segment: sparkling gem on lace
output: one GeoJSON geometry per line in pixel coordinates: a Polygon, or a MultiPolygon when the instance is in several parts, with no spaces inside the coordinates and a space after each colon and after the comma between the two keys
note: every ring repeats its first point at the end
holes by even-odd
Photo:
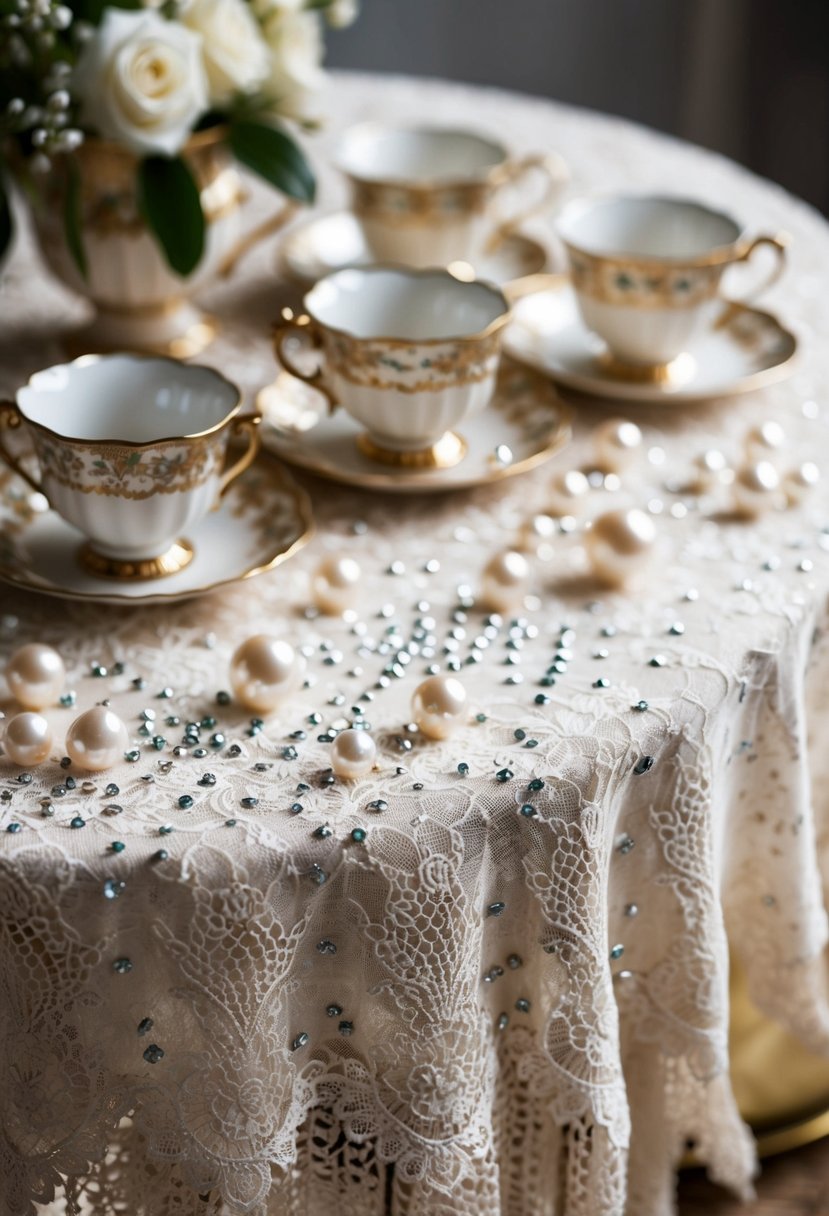
{"type": "Polygon", "coordinates": [[[253,809],[259,804],[259,798],[252,796],[245,796],[240,801],[240,805],[245,809],[253,809]]]}
{"type": "Polygon", "coordinates": [[[599,689],[605,689],[610,687],[610,681],[605,677],[600,677],[592,683],[592,687],[599,689]]]}
{"type": "Polygon", "coordinates": [[[323,824],[316,827],[312,832],[312,836],[319,839],[324,839],[329,838],[332,834],[332,830],[328,824],[323,824]]]}
{"type": "Polygon", "coordinates": [[[242,754],[242,747],[238,744],[232,744],[228,749],[227,754],[229,757],[236,758],[242,754]]]}
{"type": "Polygon", "coordinates": [[[530,1009],[530,1001],[525,998],[520,998],[515,1001],[515,1009],[522,1013],[529,1013],[530,1009]]]}
{"type": "Polygon", "coordinates": [[[111,842],[110,847],[111,851],[115,853],[120,853],[124,851],[126,846],[124,842],[119,840],[115,840],[111,842]]]}
{"type": "Polygon", "coordinates": [[[298,750],[292,745],[288,745],[282,749],[282,758],[288,761],[292,761],[298,759],[298,750]]]}
{"type": "Polygon", "coordinates": [[[228,706],[231,702],[231,696],[229,692],[225,690],[219,690],[216,694],[215,701],[220,706],[228,706]]]}
{"type": "Polygon", "coordinates": [[[346,1037],[350,1036],[353,1032],[353,1022],[348,1020],[342,1020],[337,1027],[340,1034],[346,1037]]]}
{"type": "Polygon", "coordinates": [[[198,781],[199,786],[208,787],[215,786],[216,782],[216,775],[210,772],[205,772],[198,781]]]}
{"type": "Polygon", "coordinates": [[[173,689],[169,686],[165,686],[157,695],[157,699],[170,699],[173,697],[174,693],[173,689]]]}
{"type": "Polygon", "coordinates": [[[512,970],[517,970],[523,966],[523,960],[520,955],[513,953],[508,956],[507,961],[508,967],[512,970]]]}
{"type": "Polygon", "coordinates": [[[519,812],[522,817],[529,818],[534,818],[537,814],[537,809],[531,804],[525,803],[521,805],[519,812]]]}
{"type": "Polygon", "coordinates": [[[64,755],[59,762],[62,769],[66,769],[70,767],[72,762],[70,757],[64,755]]]}
{"type": "Polygon", "coordinates": [[[114,816],[122,813],[123,807],[118,804],[110,803],[103,807],[102,812],[105,815],[110,816],[114,816]]]}
{"type": "Polygon", "coordinates": [[[112,965],[115,972],[119,974],[125,974],[130,972],[133,968],[133,963],[128,957],[121,957],[114,960],[112,965]]]}
{"type": "Polygon", "coordinates": [[[158,834],[163,836],[171,834],[174,830],[174,825],[166,824],[160,826],[158,830],[158,834]]]}
{"type": "Polygon", "coordinates": [[[500,917],[507,907],[504,901],[496,901],[487,906],[487,916],[500,917]]]}
{"type": "MultiPolygon", "coordinates": [[[[65,783],[68,790],[74,790],[77,784],[75,778],[71,776],[68,776],[65,783]]],[[[32,779],[31,774],[22,774],[23,777],[28,779],[26,783],[30,782],[32,779]]]]}
{"type": "Polygon", "coordinates": [[[74,706],[76,702],[76,694],[74,691],[70,691],[60,696],[59,701],[60,706],[66,708],[74,706]]]}
{"type": "Polygon", "coordinates": [[[161,751],[166,745],[167,740],[163,736],[157,735],[152,738],[151,743],[153,748],[158,751],[161,751]]]}
{"type": "Polygon", "coordinates": [[[108,671],[107,667],[97,662],[91,663],[91,676],[94,678],[103,678],[108,675],[108,671]]]}
{"type": "Polygon", "coordinates": [[[497,771],[495,775],[497,781],[501,783],[506,783],[515,776],[514,771],[506,767],[497,771]]]}
{"type": "Polygon", "coordinates": [[[385,812],[388,808],[388,802],[381,798],[379,798],[372,801],[368,804],[368,808],[380,812],[385,812]]]}
{"type": "Polygon", "coordinates": [[[194,804],[194,800],[192,796],[187,794],[184,794],[178,797],[178,806],[182,809],[190,809],[194,804]]]}
{"type": "Polygon", "coordinates": [[[6,831],[11,834],[15,834],[21,831],[22,827],[20,823],[16,821],[12,821],[6,826],[6,831]]]}
{"type": "Polygon", "coordinates": [[[108,783],[104,791],[105,796],[110,797],[115,797],[120,793],[120,789],[118,785],[114,783],[108,783]]]}
{"type": "Polygon", "coordinates": [[[537,792],[544,788],[545,782],[539,778],[535,778],[530,781],[527,786],[527,789],[533,792],[537,792]]]}
{"type": "Polygon", "coordinates": [[[365,828],[359,827],[355,827],[351,832],[351,839],[356,843],[362,843],[366,840],[367,832],[365,828]]]}
{"type": "Polygon", "coordinates": [[[290,812],[295,815],[300,813],[304,810],[303,804],[298,802],[294,802],[290,808],[290,812]]]}
{"type": "Polygon", "coordinates": [[[624,855],[628,854],[635,846],[635,840],[627,833],[622,833],[615,839],[615,849],[619,852],[624,855]]]}
{"type": "Polygon", "coordinates": [[[647,700],[641,699],[635,704],[631,706],[632,710],[639,712],[646,712],[649,708],[649,704],[647,700]]]}
{"type": "Polygon", "coordinates": [[[54,817],[55,813],[55,808],[51,803],[47,802],[41,804],[41,815],[46,818],[54,817]]]}
{"type": "Polygon", "coordinates": [[[132,686],[135,690],[139,691],[143,691],[146,687],[146,680],[142,677],[137,677],[132,679],[132,686]]]}
{"type": "Polygon", "coordinates": [[[336,1003],[332,1002],[326,1006],[326,1013],[329,1018],[339,1017],[343,1012],[343,1007],[336,1003]]]}
{"type": "Polygon", "coordinates": [[[509,1015],[503,1011],[498,1018],[496,1024],[498,1031],[503,1031],[509,1026],[509,1015]]]}
{"type": "Polygon", "coordinates": [[[551,943],[544,946],[543,949],[546,954],[556,954],[558,950],[558,943],[551,943]]]}
{"type": "Polygon", "coordinates": [[[633,770],[634,774],[641,775],[650,771],[655,763],[655,757],[648,755],[644,755],[635,763],[633,770]]]}
{"type": "Polygon", "coordinates": [[[86,820],[85,820],[80,816],[74,816],[70,822],[70,828],[77,829],[83,828],[86,824],[86,820]]]}
{"type": "Polygon", "coordinates": [[[685,625],[679,621],[675,621],[669,626],[668,633],[673,636],[680,636],[684,634],[685,630],[685,625]]]}
{"type": "Polygon", "coordinates": [[[152,860],[157,861],[166,861],[169,857],[169,852],[165,849],[158,849],[153,855],[152,860]]]}
{"type": "Polygon", "coordinates": [[[225,821],[225,826],[229,828],[233,828],[233,827],[237,826],[237,820],[234,818],[230,818],[225,821]]]}
{"type": "Polygon", "coordinates": [[[140,752],[136,749],[128,750],[124,755],[124,759],[130,763],[136,763],[140,758],[140,752]]]}
{"type": "Polygon", "coordinates": [[[290,1046],[292,1052],[302,1048],[308,1044],[310,1037],[307,1032],[301,1032],[293,1039],[290,1046]]]}
{"type": "Polygon", "coordinates": [[[315,885],[321,886],[327,881],[328,875],[318,864],[313,863],[308,872],[308,876],[315,885]]]}
{"type": "Polygon", "coordinates": [[[103,886],[103,896],[109,900],[115,900],[122,894],[126,887],[125,881],[116,879],[107,879],[103,886]]]}
{"type": "Polygon", "coordinates": [[[661,654],[657,654],[649,659],[648,665],[652,667],[659,668],[666,666],[667,660],[665,656],[661,654]]]}
{"type": "Polygon", "coordinates": [[[154,1020],[149,1016],[142,1019],[137,1026],[137,1034],[142,1037],[146,1035],[154,1027],[154,1020]]]}
{"type": "Polygon", "coordinates": [[[624,944],[615,944],[610,951],[610,959],[615,961],[622,957],[624,953],[624,944]]]}
{"type": "Polygon", "coordinates": [[[316,950],[322,955],[335,955],[337,952],[337,946],[331,939],[322,939],[317,943],[316,950]]]}
{"type": "MultiPolygon", "coordinates": [[[[17,779],[18,784],[25,785],[31,784],[33,780],[33,777],[31,773],[25,772],[17,775],[16,781],[17,779]]],[[[67,788],[71,788],[69,785],[67,780],[67,788]]]]}
{"type": "Polygon", "coordinates": [[[629,918],[634,918],[638,915],[639,911],[638,905],[635,903],[630,903],[625,906],[624,915],[629,918]]]}
{"type": "Polygon", "coordinates": [[[538,693],[534,698],[534,703],[538,705],[546,705],[550,703],[551,699],[548,695],[542,693],[538,693]]]}

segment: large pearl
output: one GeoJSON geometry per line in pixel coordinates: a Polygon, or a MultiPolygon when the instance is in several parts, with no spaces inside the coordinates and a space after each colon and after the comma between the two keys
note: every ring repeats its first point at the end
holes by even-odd
{"type": "Polygon", "coordinates": [[[625,419],[611,418],[597,426],[593,433],[593,442],[596,459],[600,468],[617,473],[627,469],[636,459],[642,446],[643,438],[641,430],[635,423],[625,419]]]}
{"type": "Polygon", "coordinates": [[[107,769],[121,762],[129,745],[129,737],[125,723],[107,706],[96,706],[81,714],[70,726],[65,743],[67,753],[73,762],[81,768],[96,771],[107,769]]]}
{"type": "Polygon", "coordinates": [[[733,484],[734,501],[736,510],[745,517],[753,518],[778,505],[780,498],[780,478],[774,465],[770,462],[761,460],[745,465],[738,471],[733,484]]]}
{"type": "Polygon", "coordinates": [[[638,509],[618,509],[601,515],[595,519],[592,526],[585,534],[585,542],[591,566],[598,577],[612,586],[619,586],[631,581],[642,573],[652,558],[656,532],[654,522],[649,515],[638,509]]]}
{"type": "Polygon", "coordinates": [[[434,675],[422,682],[415,691],[412,702],[413,717],[422,733],[433,739],[445,739],[466,721],[467,713],[467,695],[465,687],[456,677],[445,675],[434,675]]]}
{"type": "Polygon", "coordinates": [[[24,712],[8,720],[3,738],[3,747],[5,755],[12,763],[25,767],[29,767],[44,762],[49,756],[52,746],[53,737],[51,728],[46,718],[35,712],[24,712]]]}
{"type": "Polygon", "coordinates": [[[529,565],[524,555],[516,550],[506,550],[492,557],[483,570],[481,590],[481,606],[497,612],[508,611],[522,602],[526,592],[526,587],[529,574],[529,565]]]}
{"type": "Polygon", "coordinates": [[[303,657],[297,654],[289,643],[270,635],[263,634],[250,637],[238,647],[231,659],[230,678],[235,695],[239,702],[247,708],[262,712],[268,712],[274,709],[297,688],[305,666],[303,657]]]}
{"type": "Polygon", "coordinates": [[[748,460],[757,462],[772,459],[779,456],[786,443],[785,433],[780,424],[772,420],[768,420],[748,430],[745,440],[745,449],[748,460]]]}
{"type": "Polygon", "coordinates": [[[353,558],[330,556],[320,563],[313,577],[312,590],[315,604],[324,613],[332,615],[340,615],[354,605],[358,592],[361,573],[360,566],[353,558]]]}
{"type": "Polygon", "coordinates": [[[37,643],[30,643],[15,651],[8,662],[5,673],[10,692],[19,703],[28,709],[37,710],[54,705],[64,688],[66,676],[64,664],[58,652],[50,646],[37,643]]]}
{"type": "Polygon", "coordinates": [[[331,765],[336,775],[344,780],[352,780],[363,776],[371,770],[375,764],[377,750],[374,740],[367,730],[347,729],[337,735],[331,747],[331,765]]]}
{"type": "Polygon", "coordinates": [[[550,483],[547,508],[550,514],[558,516],[577,515],[586,507],[590,490],[589,482],[584,474],[577,468],[557,473],[550,483]]]}
{"type": "Polygon", "coordinates": [[[783,489],[786,495],[789,505],[794,506],[803,501],[812,491],[820,481],[820,472],[817,465],[812,462],[805,462],[795,469],[788,472],[783,479],[783,489]]]}

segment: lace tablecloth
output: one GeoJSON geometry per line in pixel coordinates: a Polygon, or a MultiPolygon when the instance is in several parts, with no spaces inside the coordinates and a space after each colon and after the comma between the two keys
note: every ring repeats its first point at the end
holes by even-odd
{"type": "MultiPolygon", "coordinates": [[[[593,510],[626,502],[647,505],[660,529],[661,558],[642,595],[601,594],[583,573],[580,531],[558,535],[534,565],[530,597],[515,617],[489,618],[470,605],[487,557],[510,542],[526,514],[544,509],[551,471],[581,463],[605,406],[579,404],[576,440],[546,468],[487,489],[426,499],[362,493],[308,480],[320,531],[308,549],[272,574],[178,607],[102,609],[0,589],[2,654],[33,638],[61,649],[77,706],[50,712],[58,740],[75,713],[107,696],[129,726],[141,759],[68,788],[61,749],[26,782],[1,761],[0,831],[0,1208],[14,1216],[51,1201],[96,1213],[272,1213],[281,1216],[598,1216],[659,1216],[671,1207],[675,1167],[689,1139],[716,1178],[748,1194],[755,1154],[731,1093],[728,1054],[728,942],[743,961],[754,1001],[816,1052],[829,1053],[823,879],[829,862],[827,772],[829,512],[825,497],[750,525],[728,518],[727,505],[672,494],[695,454],[715,443],[737,460],[747,427],[770,416],[785,424],[791,465],[827,444],[826,392],[829,232],[806,206],[717,157],[616,121],[506,94],[440,84],[351,76],[337,79],[336,123],[379,115],[437,119],[494,130],[519,151],[558,148],[573,167],[573,189],[635,187],[688,191],[736,212],[753,230],[787,228],[794,236],[790,270],[770,301],[799,331],[805,350],[795,378],[759,395],[692,408],[631,407],[647,439],[641,464],[616,493],[596,491],[593,510]],[[216,703],[234,646],[264,628],[305,648],[310,686],[257,733],[245,711],[216,703]],[[428,667],[455,664],[470,694],[470,724],[450,741],[434,744],[408,729],[412,691],[428,667]],[[347,621],[308,615],[310,574],[326,552],[353,554],[364,570],[358,607],[347,621]],[[329,780],[330,734],[362,716],[379,743],[378,770],[354,785],[329,780]],[[173,755],[185,722],[206,720],[201,737],[226,736],[204,759],[173,755]],[[159,753],[138,730],[147,708],[167,741],[159,753]],[[108,879],[126,883],[118,899],[105,898],[108,879]]],[[[55,330],[83,308],[44,276],[25,238],[3,274],[2,390],[60,357],[55,330]]],[[[208,358],[252,392],[273,377],[267,327],[287,298],[268,251],[209,301],[226,323],[208,358]]],[[[325,204],[341,198],[317,141],[325,204]]]]}

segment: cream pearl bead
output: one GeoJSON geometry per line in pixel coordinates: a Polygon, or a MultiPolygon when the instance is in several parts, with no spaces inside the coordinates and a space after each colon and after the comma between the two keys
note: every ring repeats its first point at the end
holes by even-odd
{"type": "Polygon", "coordinates": [[[780,424],[773,420],[768,420],[751,428],[747,433],[745,439],[745,450],[749,461],[758,461],[768,460],[779,455],[786,443],[785,433],[780,424]]]}
{"type": "Polygon", "coordinates": [[[413,718],[422,733],[433,739],[445,739],[466,721],[467,713],[467,693],[461,681],[451,675],[434,675],[422,682],[415,691],[412,701],[413,718]]]}
{"type": "Polygon", "coordinates": [[[230,668],[230,680],[237,700],[246,708],[262,712],[268,712],[274,709],[298,687],[305,666],[304,659],[284,640],[265,634],[250,637],[238,647],[232,656],[230,668]]]}
{"type": "Polygon", "coordinates": [[[693,472],[689,488],[692,492],[701,493],[711,492],[722,484],[728,469],[728,463],[724,454],[719,449],[710,449],[699,454],[694,460],[692,466],[693,472]]]}
{"type": "Polygon", "coordinates": [[[820,472],[817,465],[812,462],[805,462],[797,468],[789,471],[783,479],[783,489],[786,495],[789,505],[796,505],[803,501],[812,491],[820,481],[820,472]]]}
{"type": "Polygon", "coordinates": [[[621,586],[642,573],[652,558],[656,533],[654,522],[649,515],[638,509],[619,509],[602,514],[595,519],[592,526],[585,534],[585,542],[590,562],[595,573],[599,578],[613,586],[621,586]]]}
{"type": "Polygon", "coordinates": [[[3,737],[3,747],[5,756],[13,763],[25,767],[36,765],[44,762],[49,757],[53,740],[52,730],[46,718],[36,712],[24,712],[8,720],[3,737]]]}
{"type": "Polygon", "coordinates": [[[357,597],[361,572],[359,564],[352,558],[332,556],[320,563],[312,578],[312,591],[315,604],[322,612],[332,615],[340,615],[353,605],[357,597]]]}
{"type": "Polygon", "coordinates": [[[545,514],[536,514],[525,521],[521,526],[517,541],[517,546],[520,551],[537,555],[541,552],[548,549],[557,532],[557,522],[552,516],[545,514]]]}
{"type": "Polygon", "coordinates": [[[587,502],[590,490],[590,485],[585,475],[578,468],[557,473],[550,483],[547,502],[549,513],[556,515],[577,515],[583,510],[587,502]]]}
{"type": "Polygon", "coordinates": [[[374,740],[367,730],[347,729],[338,734],[331,745],[331,766],[337,776],[346,780],[353,780],[365,775],[375,766],[377,750],[374,740]]]}
{"type": "Polygon", "coordinates": [[[747,517],[754,518],[779,504],[780,496],[780,478],[774,465],[768,461],[757,461],[743,466],[737,473],[733,486],[734,503],[737,511],[747,517]]]}
{"type": "Polygon", "coordinates": [[[529,574],[529,565],[524,555],[516,550],[506,550],[492,557],[482,571],[481,598],[482,605],[496,612],[508,611],[522,601],[526,592],[526,586],[529,574]]]}
{"type": "Polygon", "coordinates": [[[122,761],[129,744],[127,728],[121,719],[108,706],[96,706],[81,714],[71,725],[67,734],[65,744],[67,754],[78,767],[89,770],[98,771],[110,768],[122,761]]]}
{"type": "Polygon", "coordinates": [[[636,459],[642,446],[643,438],[640,428],[634,423],[626,419],[612,418],[598,425],[593,432],[593,441],[596,458],[600,468],[614,472],[619,472],[629,467],[636,459]]]}
{"type": "Polygon", "coordinates": [[[59,652],[46,644],[30,643],[15,651],[8,662],[5,673],[10,692],[15,699],[27,709],[38,710],[54,705],[64,688],[66,677],[65,668],[59,652]]]}

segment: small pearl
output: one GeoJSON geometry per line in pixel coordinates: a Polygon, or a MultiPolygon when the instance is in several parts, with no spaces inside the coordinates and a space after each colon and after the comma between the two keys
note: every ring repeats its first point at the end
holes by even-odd
{"type": "Polygon", "coordinates": [[[273,636],[262,634],[249,638],[239,646],[232,656],[230,668],[230,681],[238,701],[247,708],[267,713],[274,709],[288,696],[296,690],[305,667],[304,658],[296,653],[290,644],[273,636]]]}
{"type": "Polygon", "coordinates": [[[754,518],[777,505],[780,497],[780,479],[776,469],[770,462],[761,460],[745,465],[738,471],[733,486],[734,501],[737,512],[747,517],[754,518]]]}
{"type": "Polygon", "coordinates": [[[353,558],[331,556],[323,561],[318,567],[313,577],[312,584],[313,597],[316,605],[322,612],[332,615],[340,615],[354,605],[358,592],[361,573],[359,564],[353,558]]]}
{"type": "Polygon", "coordinates": [[[12,763],[25,767],[40,764],[48,758],[52,747],[52,730],[46,718],[35,712],[24,712],[8,720],[3,738],[3,747],[5,755],[12,763]]]}
{"type": "Polygon", "coordinates": [[[95,706],[82,714],[72,723],[67,734],[65,744],[67,753],[73,762],[82,768],[94,771],[99,771],[112,767],[122,761],[129,744],[129,738],[126,726],[114,712],[105,706],[95,706]]]}
{"type": "Polygon", "coordinates": [[[693,493],[710,493],[722,484],[728,465],[726,458],[722,452],[717,449],[709,449],[697,456],[693,461],[691,482],[687,488],[693,493]]]}
{"type": "Polygon", "coordinates": [[[640,509],[619,509],[604,514],[596,518],[592,527],[585,534],[585,542],[591,564],[596,575],[611,586],[620,586],[630,581],[643,572],[652,557],[656,535],[656,528],[651,517],[640,509]]]}
{"type": "Polygon", "coordinates": [[[749,461],[760,461],[772,459],[780,454],[786,443],[785,431],[776,421],[768,420],[748,430],[745,440],[745,450],[749,461]]]}
{"type": "Polygon", "coordinates": [[[433,739],[444,739],[454,732],[457,727],[465,722],[467,715],[467,694],[464,686],[457,678],[447,675],[434,675],[422,682],[415,691],[412,701],[413,717],[422,733],[433,739]]]}
{"type": "Polygon", "coordinates": [[[58,652],[50,646],[31,642],[15,651],[8,662],[5,673],[10,692],[19,703],[28,709],[39,710],[55,704],[65,685],[66,674],[63,662],[58,652]]]}
{"type": "Polygon", "coordinates": [[[369,732],[365,730],[346,729],[337,735],[331,747],[331,765],[336,775],[344,780],[353,780],[366,774],[374,767],[377,751],[375,742],[369,732]]]}
{"type": "Polygon", "coordinates": [[[522,552],[537,554],[548,547],[555,535],[557,528],[556,520],[550,514],[536,514],[522,524],[518,537],[517,546],[522,552]]]}
{"type": "Polygon", "coordinates": [[[643,438],[640,428],[634,423],[624,419],[612,418],[597,426],[593,433],[594,450],[598,464],[602,469],[618,472],[628,468],[636,459],[642,446],[643,438]]]}
{"type": "Polygon", "coordinates": [[[481,592],[482,605],[496,612],[506,611],[519,604],[524,598],[529,572],[529,566],[524,555],[516,550],[506,550],[492,557],[483,570],[481,592]]]}
{"type": "Polygon", "coordinates": [[[789,505],[794,506],[803,501],[812,491],[820,481],[820,472],[817,465],[812,462],[805,462],[795,469],[788,472],[783,479],[783,486],[789,505]]]}
{"type": "Polygon", "coordinates": [[[586,476],[578,468],[557,473],[551,481],[548,496],[548,511],[554,515],[577,515],[583,510],[588,500],[590,486],[586,476]]]}

